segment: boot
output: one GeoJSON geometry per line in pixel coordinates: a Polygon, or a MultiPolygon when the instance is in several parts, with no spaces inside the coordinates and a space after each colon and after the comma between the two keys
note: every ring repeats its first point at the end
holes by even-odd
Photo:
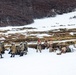
{"type": "Polygon", "coordinates": [[[2,55],[1,53],[1,58],[3,58],[2,55]]]}

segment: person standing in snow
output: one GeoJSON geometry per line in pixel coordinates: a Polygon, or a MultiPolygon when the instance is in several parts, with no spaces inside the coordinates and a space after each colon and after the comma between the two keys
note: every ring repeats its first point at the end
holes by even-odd
{"type": "Polygon", "coordinates": [[[38,52],[38,49],[41,54],[41,41],[42,40],[38,39],[37,44],[37,48],[36,52],[38,52]]]}
{"type": "Polygon", "coordinates": [[[2,45],[0,41],[0,57],[3,58],[2,56],[2,52],[3,48],[2,50],[2,45]]]}
{"type": "Polygon", "coordinates": [[[52,52],[53,50],[53,46],[52,48],[53,42],[52,38],[50,38],[49,47],[49,52],[52,52]]]}
{"type": "Polygon", "coordinates": [[[16,49],[15,43],[12,43],[12,45],[10,49],[11,49],[11,57],[15,57],[16,49]]]}
{"type": "Polygon", "coordinates": [[[26,40],[24,43],[24,51],[28,52],[28,44],[26,40]]]}
{"type": "Polygon", "coordinates": [[[23,56],[24,52],[24,43],[22,41],[20,44],[20,56],[23,56]]]}
{"type": "Polygon", "coordinates": [[[1,41],[2,50],[2,54],[6,53],[5,52],[4,41],[1,41]]]}

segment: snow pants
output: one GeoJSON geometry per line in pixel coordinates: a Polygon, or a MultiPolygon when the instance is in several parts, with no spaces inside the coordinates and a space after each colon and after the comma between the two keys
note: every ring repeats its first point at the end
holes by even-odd
{"type": "Polygon", "coordinates": [[[41,45],[37,45],[37,49],[36,52],[38,52],[38,50],[41,54],[41,45]]]}

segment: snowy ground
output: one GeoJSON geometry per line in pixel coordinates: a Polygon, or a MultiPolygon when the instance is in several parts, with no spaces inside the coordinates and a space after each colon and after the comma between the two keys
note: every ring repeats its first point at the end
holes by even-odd
{"type": "MultiPolygon", "coordinates": [[[[7,50],[6,53],[2,56],[5,58],[1,59],[0,60],[0,74],[3,75],[76,75],[76,51],[72,52],[73,53],[68,53],[60,55],[56,55],[56,53],[55,52],[49,53],[50,52],[46,49],[41,52],[43,53],[36,53],[36,50],[31,48],[29,48],[28,54],[23,56],[23,57],[16,56],[15,58],[10,58],[10,53],[9,55],[7,50]]],[[[76,18],[72,18],[75,16],[76,16],[76,11],[74,12],[62,15],[58,15],[54,18],[50,18],[40,19],[35,20],[35,23],[25,26],[16,27],[1,27],[0,30],[9,30],[7,29],[11,30],[6,33],[3,34],[15,33],[19,32],[23,33],[29,31],[46,31],[54,29],[65,28],[76,28],[76,18]],[[20,28],[23,27],[32,27],[37,29],[23,30],[15,30],[17,29],[16,28],[20,28]],[[14,28],[15,28],[16,29],[12,29],[14,28]]],[[[0,36],[2,34],[1,32],[0,36]]],[[[39,37],[41,37],[40,35],[39,37]]]]}
{"type": "Polygon", "coordinates": [[[43,50],[42,53],[36,53],[36,50],[34,49],[29,48],[28,50],[29,50],[27,55],[22,56],[24,57],[15,56],[15,58],[10,58],[10,53],[9,55],[7,50],[6,53],[2,56],[5,58],[1,59],[0,60],[0,74],[3,75],[76,75],[76,60],[75,62],[76,58],[76,51],[71,53],[68,53],[60,55],[56,55],[56,52],[53,52],[49,53],[48,49],[43,50]]]}

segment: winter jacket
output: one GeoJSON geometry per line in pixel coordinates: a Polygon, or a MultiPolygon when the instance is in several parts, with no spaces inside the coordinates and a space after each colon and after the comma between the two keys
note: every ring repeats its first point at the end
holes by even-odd
{"type": "Polygon", "coordinates": [[[0,55],[2,51],[2,46],[0,44],[0,55]]]}
{"type": "Polygon", "coordinates": [[[23,42],[20,46],[20,50],[23,51],[24,51],[24,44],[23,42]]]}
{"type": "Polygon", "coordinates": [[[24,51],[27,51],[28,53],[28,45],[27,41],[25,42],[24,43],[24,51]]]}
{"type": "Polygon", "coordinates": [[[16,53],[16,47],[14,43],[11,47],[12,53],[16,53]]]}
{"type": "Polygon", "coordinates": [[[41,41],[37,41],[37,45],[41,45],[41,41]]]}

